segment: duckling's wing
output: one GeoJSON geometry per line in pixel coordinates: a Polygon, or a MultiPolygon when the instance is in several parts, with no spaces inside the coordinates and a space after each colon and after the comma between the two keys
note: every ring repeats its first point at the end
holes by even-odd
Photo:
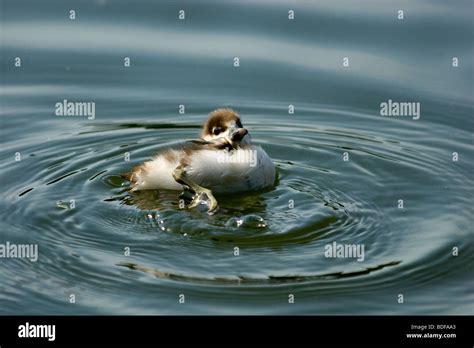
{"type": "MultiPolygon", "coordinates": [[[[185,142],[184,145],[182,143],[182,147],[185,152],[189,150],[191,151],[196,150],[215,147],[217,145],[213,142],[210,142],[203,139],[193,139],[195,140],[190,140],[185,142]]],[[[134,173],[140,173],[144,168],[144,164],[141,164],[136,166],[129,172],[119,174],[122,178],[128,181],[133,183],[134,179],[134,173]]]]}

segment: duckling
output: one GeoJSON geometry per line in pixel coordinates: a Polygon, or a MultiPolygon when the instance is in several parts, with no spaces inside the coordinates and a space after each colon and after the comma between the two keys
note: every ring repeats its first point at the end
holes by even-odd
{"type": "Polygon", "coordinates": [[[131,191],[164,189],[169,190],[179,190],[188,189],[193,192],[194,196],[189,208],[193,208],[207,199],[209,215],[218,211],[218,203],[213,193],[236,193],[261,189],[274,185],[276,173],[274,164],[265,151],[259,146],[252,144],[249,132],[243,127],[239,114],[230,108],[221,108],[210,113],[208,118],[203,126],[200,139],[188,141],[179,149],[167,149],[158,153],[155,157],[134,168],[131,173],[124,175],[130,182],[131,191]]]}

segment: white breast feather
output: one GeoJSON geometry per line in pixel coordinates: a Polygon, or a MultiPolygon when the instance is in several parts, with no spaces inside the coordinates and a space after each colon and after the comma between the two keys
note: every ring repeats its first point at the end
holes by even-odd
{"type": "Polygon", "coordinates": [[[216,193],[223,193],[240,192],[254,190],[266,187],[272,185],[275,179],[275,169],[271,160],[262,148],[257,146],[252,146],[244,150],[240,149],[229,152],[220,151],[216,154],[216,150],[204,150],[196,152],[191,158],[191,163],[188,167],[187,172],[191,178],[202,186],[210,189],[216,193]],[[238,151],[246,151],[248,155],[248,150],[255,151],[256,155],[256,161],[253,166],[247,161],[234,163],[236,158],[249,158],[243,154],[239,154],[238,151]]]}

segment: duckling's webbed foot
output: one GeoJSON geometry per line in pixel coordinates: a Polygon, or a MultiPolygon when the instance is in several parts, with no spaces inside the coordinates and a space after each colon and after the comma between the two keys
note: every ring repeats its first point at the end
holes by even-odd
{"type": "Polygon", "coordinates": [[[212,215],[217,212],[218,208],[218,204],[217,201],[210,190],[206,189],[202,190],[204,191],[197,192],[192,201],[188,207],[193,208],[197,206],[203,201],[207,199],[209,203],[208,214],[212,215]]]}
{"type": "Polygon", "coordinates": [[[209,203],[208,212],[211,215],[217,212],[218,208],[218,203],[214,196],[213,197],[212,191],[197,184],[189,178],[185,170],[182,166],[178,166],[173,172],[173,176],[176,181],[181,184],[193,191],[195,194],[193,199],[187,208],[193,208],[199,205],[202,201],[207,199],[209,203]]]}

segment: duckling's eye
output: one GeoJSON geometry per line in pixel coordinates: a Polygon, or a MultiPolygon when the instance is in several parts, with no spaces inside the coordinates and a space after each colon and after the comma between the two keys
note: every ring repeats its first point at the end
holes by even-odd
{"type": "Polygon", "coordinates": [[[222,132],[222,128],[220,127],[214,127],[212,131],[214,135],[217,135],[221,133],[222,132]]]}

